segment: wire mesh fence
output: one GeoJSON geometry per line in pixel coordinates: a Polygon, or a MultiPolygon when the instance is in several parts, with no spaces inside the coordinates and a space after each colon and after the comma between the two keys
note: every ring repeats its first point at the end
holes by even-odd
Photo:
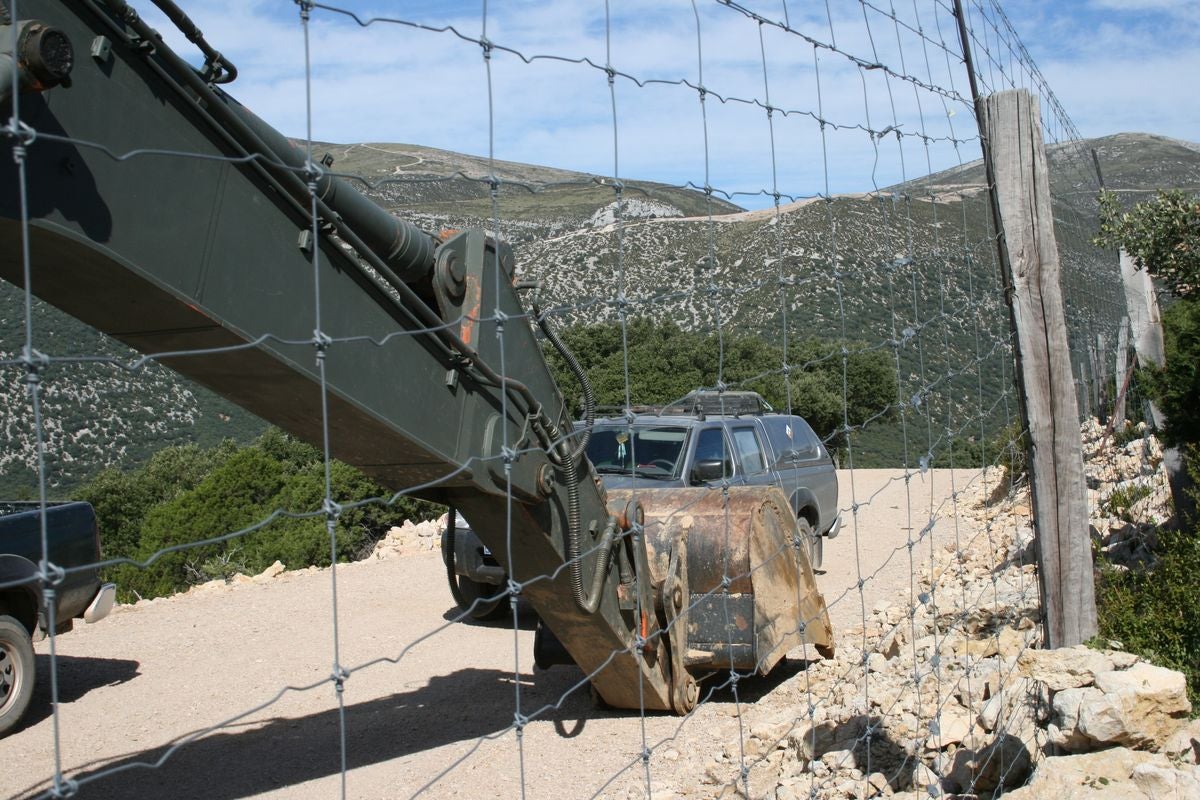
{"type": "MultiPolygon", "coordinates": [[[[166,658],[114,653],[162,669],[168,696],[151,701],[125,671],[108,691],[110,741],[92,758],[72,738],[96,724],[71,713],[89,664],[74,664],[53,622],[38,662],[51,732],[39,723],[0,742],[29,767],[4,785],[12,796],[326,796],[635,796],[866,797],[1000,792],[1024,782],[1046,743],[1047,694],[1027,668],[1042,638],[1009,317],[963,42],[970,43],[981,92],[1028,87],[1041,99],[1074,368],[1084,417],[1111,404],[1110,359],[1125,312],[1116,257],[1091,246],[1099,181],[1092,156],[996,1],[959,4],[942,2],[692,3],[463,9],[419,6],[378,16],[357,4],[281,3],[264,22],[291,36],[276,90],[255,98],[301,132],[286,155],[249,116],[225,117],[208,95],[238,70],[200,37],[204,66],[185,76],[170,47],[192,60],[195,48],[151,7],[135,9],[163,30],[158,41],[123,1],[87,0],[72,8],[8,1],[11,19],[43,18],[78,35],[75,85],[24,95],[14,72],[5,133],[4,276],[21,286],[1,358],[9,400],[7,472],[27,475],[39,507],[60,496],[93,464],[128,464],[142,441],[187,435],[207,391],[173,382],[164,364],[198,379],[318,448],[307,488],[280,496],[258,456],[227,444],[223,462],[162,461],[158,477],[194,470],[158,540],[113,542],[77,563],[57,564],[45,512],[32,575],[0,574],[0,593],[36,585],[53,621],[56,586],[100,567],[125,590],[231,576],[271,539],[328,571],[266,581],[221,594],[135,605],[102,625],[125,631],[156,615],[175,629],[169,638],[139,641],[166,658]],[[581,404],[568,367],[558,395],[538,371],[534,328],[548,359],[562,366],[545,330],[559,330],[593,371],[601,424],[631,440],[641,415],[703,389],[717,397],[717,420],[738,391],[753,390],[814,424],[817,456],[837,461],[839,532],[824,515],[809,519],[786,480],[727,440],[733,467],[702,480],[633,457],[620,471],[648,516],[575,534],[570,511],[528,487],[602,482],[582,453],[590,427],[571,424],[581,404]],[[456,505],[487,540],[497,582],[478,585],[451,611],[442,562],[423,556],[343,565],[372,547],[350,533],[415,497],[456,505]],[[169,315],[145,294],[90,319],[112,337],[81,353],[35,296],[63,297],[56,266],[89,260],[154,274],[155,288],[197,314],[169,315]],[[409,278],[348,213],[333,213],[332,176],[430,233],[411,240],[449,252],[457,229],[486,231],[462,246],[489,283],[467,283],[465,311],[449,258],[436,278],[409,278]],[[70,94],[128,73],[162,99],[163,111],[134,138],[111,135],[111,120],[68,128],[70,94]],[[404,145],[322,143],[323,123],[372,94],[399,141],[417,141],[429,123],[455,131],[461,155],[404,145]],[[744,486],[775,482],[806,526],[758,544],[744,486]],[[130,197],[180,183],[196,185],[196,203],[131,203],[155,236],[123,240],[121,192],[130,197]],[[536,668],[531,655],[537,613],[583,664],[536,668]],[[438,413],[445,388],[485,395],[495,418],[438,413]],[[265,202],[279,207],[297,236],[227,222],[265,202]],[[711,581],[673,571],[688,529],[691,547],[711,549],[711,581]],[[174,659],[208,664],[231,690],[171,676],[174,659]],[[236,233],[246,262],[219,265],[196,254],[236,233]],[[345,75],[345,48],[379,53],[379,75],[345,75]],[[699,681],[693,701],[663,709],[684,664],[699,681]],[[443,103],[414,109],[407,85],[434,80],[443,103]],[[52,194],[51,168],[88,179],[70,198],[52,194]],[[768,638],[772,592],[781,607],[805,610],[768,638]],[[698,646],[686,621],[707,620],[720,635],[698,646]],[[204,475],[233,458],[245,469],[222,482],[204,475]],[[379,481],[365,493],[338,457],[379,481]],[[672,606],[671,582],[683,578],[686,600],[672,606]],[[514,306],[501,284],[515,284],[527,299],[514,306]],[[82,261],[55,234],[91,249],[82,261]],[[501,621],[476,624],[486,606],[501,621]],[[522,165],[564,161],[574,170],[522,165]],[[681,491],[646,488],[657,477],[681,491]]],[[[67,309],[122,301],[121,292],[84,284],[67,309]]]]}

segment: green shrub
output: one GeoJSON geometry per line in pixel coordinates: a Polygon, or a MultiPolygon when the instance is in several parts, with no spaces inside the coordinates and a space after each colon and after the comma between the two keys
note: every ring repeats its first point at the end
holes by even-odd
{"type": "Polygon", "coordinates": [[[1130,513],[1130,509],[1139,501],[1153,493],[1149,485],[1134,485],[1129,487],[1115,489],[1110,495],[1105,504],[1105,509],[1110,515],[1132,523],[1143,521],[1134,519],[1130,513]]]}
{"type": "MultiPolygon", "coordinates": [[[[1179,299],[1165,308],[1163,320],[1166,367],[1156,370],[1140,370],[1137,385],[1156,402],[1168,418],[1163,442],[1187,447],[1185,458],[1194,485],[1200,478],[1200,418],[1194,413],[1200,397],[1200,198],[1177,191],[1159,192],[1155,198],[1123,211],[1113,194],[1105,193],[1100,197],[1102,226],[1096,242],[1102,246],[1125,248],[1140,268],[1145,268],[1179,299]]],[[[1200,518],[1184,519],[1176,530],[1160,529],[1153,566],[1125,571],[1103,564],[1096,592],[1101,638],[1120,640],[1128,650],[1185,673],[1194,708],[1200,709],[1200,616],[1195,609],[1200,587],[1200,518]]]]}
{"type": "Polygon", "coordinates": [[[259,573],[278,560],[289,568],[329,565],[334,558],[340,561],[361,557],[389,528],[408,519],[432,519],[444,510],[438,505],[402,496],[389,504],[392,494],[356,469],[336,460],[330,463],[331,498],[342,507],[336,519],[332,544],[323,511],[326,469],[320,451],[273,428],[249,446],[240,448],[229,441],[208,451],[192,445],[163,449],[144,468],[127,473],[108,469],[84,488],[83,497],[96,507],[105,558],[129,558],[139,562],[154,560],[145,567],[123,564],[108,569],[106,577],[116,583],[122,600],[163,596],[209,580],[230,578],[234,573],[259,573]],[[254,529],[225,540],[224,536],[249,528],[254,529]],[[194,543],[222,538],[199,546],[194,543]]]}
{"type": "MultiPolygon", "coordinates": [[[[1195,708],[1200,711],[1200,614],[1196,613],[1200,567],[1200,520],[1191,519],[1177,529],[1159,529],[1156,562],[1148,568],[1121,569],[1102,562],[1097,587],[1099,641],[1117,640],[1128,650],[1162,666],[1181,671],[1187,678],[1189,695],[1195,708]]],[[[1193,447],[1188,455],[1194,477],[1200,477],[1197,460],[1200,455],[1200,448],[1193,447]]]]}
{"type": "Polygon", "coordinates": [[[1000,482],[1007,492],[1028,480],[1028,456],[1029,438],[1019,419],[1000,429],[986,448],[987,465],[1003,467],[1006,472],[1000,482]]]}
{"type": "MultiPolygon", "coordinates": [[[[848,420],[850,425],[877,424],[896,418],[897,374],[891,353],[849,340],[843,369],[842,342],[810,338],[791,341],[788,352],[789,376],[782,375],[783,349],[761,336],[727,333],[719,339],[715,334],[684,330],[673,323],[637,318],[628,321],[626,338],[619,324],[607,323],[563,329],[559,334],[588,374],[599,406],[621,406],[625,403],[626,375],[634,404],[667,404],[696,389],[715,386],[718,374],[729,387],[759,392],[776,410],[786,411],[790,395],[792,412],[805,417],[822,439],[827,439],[848,420]]],[[[567,397],[573,413],[579,413],[578,383],[559,354],[548,346],[545,354],[558,385],[567,397]]]]}
{"type": "Polygon", "coordinates": [[[1200,289],[1200,197],[1181,190],[1159,190],[1154,198],[1136,204],[1125,210],[1114,192],[1102,192],[1099,198],[1101,227],[1093,242],[1101,247],[1126,249],[1139,269],[1147,269],[1175,295],[1181,297],[1196,294],[1200,289]]]}
{"type": "Polygon", "coordinates": [[[1187,676],[1189,694],[1195,707],[1200,708],[1200,616],[1194,612],[1197,596],[1196,575],[1200,573],[1200,530],[1159,531],[1158,563],[1151,569],[1118,570],[1110,565],[1102,566],[1097,592],[1100,636],[1103,640],[1117,640],[1128,650],[1157,664],[1181,671],[1187,676]]]}
{"type": "Polygon", "coordinates": [[[1169,445],[1200,442],[1200,415],[1196,415],[1196,404],[1200,396],[1200,298],[1189,298],[1174,302],[1162,314],[1166,365],[1159,369],[1148,369],[1140,371],[1138,378],[1167,417],[1166,429],[1163,433],[1164,443],[1169,445]]]}
{"type": "Polygon", "coordinates": [[[1143,433],[1136,425],[1126,420],[1124,425],[1120,427],[1114,427],[1111,440],[1113,448],[1119,449],[1124,447],[1132,442],[1143,438],[1143,433]]]}
{"type": "Polygon", "coordinates": [[[168,447],[156,453],[144,467],[126,472],[113,468],[105,469],[81,489],[77,497],[92,504],[96,511],[101,532],[102,555],[106,559],[132,556],[138,549],[142,521],[150,509],[196,486],[209,472],[236,452],[237,446],[228,440],[217,447],[205,450],[195,445],[168,447]]]}

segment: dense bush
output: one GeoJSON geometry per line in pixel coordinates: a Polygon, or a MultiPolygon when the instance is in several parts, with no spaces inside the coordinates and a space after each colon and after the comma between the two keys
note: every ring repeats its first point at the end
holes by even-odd
{"type": "Polygon", "coordinates": [[[1166,364],[1160,369],[1145,369],[1139,375],[1139,384],[1156,402],[1168,419],[1163,435],[1165,442],[1173,445],[1200,442],[1200,415],[1196,415],[1196,405],[1200,397],[1200,296],[1179,300],[1167,307],[1162,315],[1166,364]]]}
{"type": "Polygon", "coordinates": [[[191,445],[161,450],[144,468],[128,473],[108,469],[85,488],[81,496],[96,506],[106,559],[129,558],[141,563],[153,559],[147,567],[124,564],[109,569],[124,599],[162,596],[213,578],[227,578],[236,572],[258,573],[278,560],[291,568],[329,565],[333,559],[346,560],[360,556],[391,527],[407,519],[428,519],[442,512],[439,506],[403,497],[390,505],[378,502],[355,505],[358,500],[389,497],[390,493],[354,468],[335,460],[329,467],[333,501],[345,506],[336,518],[334,542],[330,538],[322,508],[325,494],[324,463],[318,451],[272,428],[247,448],[227,443],[208,451],[191,445]]]}
{"type": "Polygon", "coordinates": [[[163,448],[141,469],[124,472],[116,468],[107,468],[81,489],[77,497],[95,506],[102,533],[102,555],[105,559],[133,555],[141,538],[142,521],[150,509],[175,498],[178,494],[193,489],[206,475],[236,452],[237,448],[230,440],[217,447],[206,450],[194,445],[163,448]]]}
{"type": "Polygon", "coordinates": [[[1139,269],[1148,269],[1174,296],[1185,297],[1200,292],[1200,197],[1180,190],[1159,190],[1153,199],[1133,205],[1129,210],[1123,210],[1115,192],[1102,192],[1100,196],[1100,229],[1095,241],[1098,245],[1111,248],[1124,248],[1139,269]]]}

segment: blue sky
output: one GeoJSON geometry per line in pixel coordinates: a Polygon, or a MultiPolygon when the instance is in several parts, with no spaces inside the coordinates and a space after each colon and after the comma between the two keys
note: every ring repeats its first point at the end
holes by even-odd
{"type": "MultiPolygon", "coordinates": [[[[783,21],[838,53],[770,25],[759,24],[714,0],[682,0],[609,0],[607,25],[603,1],[490,0],[486,35],[495,45],[542,57],[529,63],[499,48],[490,58],[492,123],[489,127],[489,84],[480,45],[452,34],[382,21],[362,28],[346,16],[315,8],[310,29],[314,137],[325,141],[410,143],[584,171],[674,183],[710,184],[749,208],[769,204],[769,192],[804,198],[828,191],[865,191],[978,157],[964,71],[939,44],[959,49],[947,0],[831,0],[826,3],[741,0],[741,5],[770,21],[783,21]],[[615,141],[612,97],[604,70],[565,60],[587,58],[635,78],[615,78],[615,141]],[[697,90],[678,82],[701,83],[710,93],[702,109],[697,90]],[[778,111],[767,124],[766,98],[778,111]],[[885,63],[893,73],[862,65],[885,63]]],[[[1055,94],[1084,137],[1139,130],[1200,141],[1200,107],[1191,84],[1200,73],[1200,3],[1195,0],[1009,0],[1001,6],[1055,94]]],[[[303,137],[306,128],[304,38],[293,0],[182,0],[181,4],[216,46],[238,64],[242,75],[229,91],[286,134],[303,137]]],[[[484,3],[330,0],[364,17],[384,16],[433,27],[453,26],[470,40],[482,37],[484,3]]],[[[1016,67],[1008,39],[992,31],[992,0],[967,0],[978,60],[988,86],[1033,80],[1016,67]]],[[[181,52],[192,52],[146,2],[135,2],[181,52]]]]}

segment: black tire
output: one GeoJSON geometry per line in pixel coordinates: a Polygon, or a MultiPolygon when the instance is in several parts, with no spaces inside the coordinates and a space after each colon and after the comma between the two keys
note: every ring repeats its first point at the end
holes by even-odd
{"type": "Polygon", "coordinates": [[[823,537],[817,536],[814,531],[810,522],[805,517],[798,517],[797,524],[803,539],[811,568],[815,571],[821,566],[823,559],[823,537]]]}
{"type": "Polygon", "coordinates": [[[509,611],[509,599],[501,586],[478,582],[465,576],[457,575],[458,591],[455,598],[461,610],[468,613],[471,618],[480,621],[496,620],[504,617],[509,611]]]}
{"type": "Polygon", "coordinates": [[[0,615],[0,736],[5,735],[19,723],[27,709],[34,690],[35,674],[35,661],[30,634],[20,622],[8,615],[0,615]]]}
{"type": "Polygon", "coordinates": [[[443,560],[447,570],[447,578],[452,596],[458,608],[475,620],[486,621],[498,619],[504,616],[508,609],[507,596],[493,597],[502,591],[500,586],[482,583],[457,573],[454,554],[454,542],[448,531],[443,531],[441,548],[443,560]]]}

